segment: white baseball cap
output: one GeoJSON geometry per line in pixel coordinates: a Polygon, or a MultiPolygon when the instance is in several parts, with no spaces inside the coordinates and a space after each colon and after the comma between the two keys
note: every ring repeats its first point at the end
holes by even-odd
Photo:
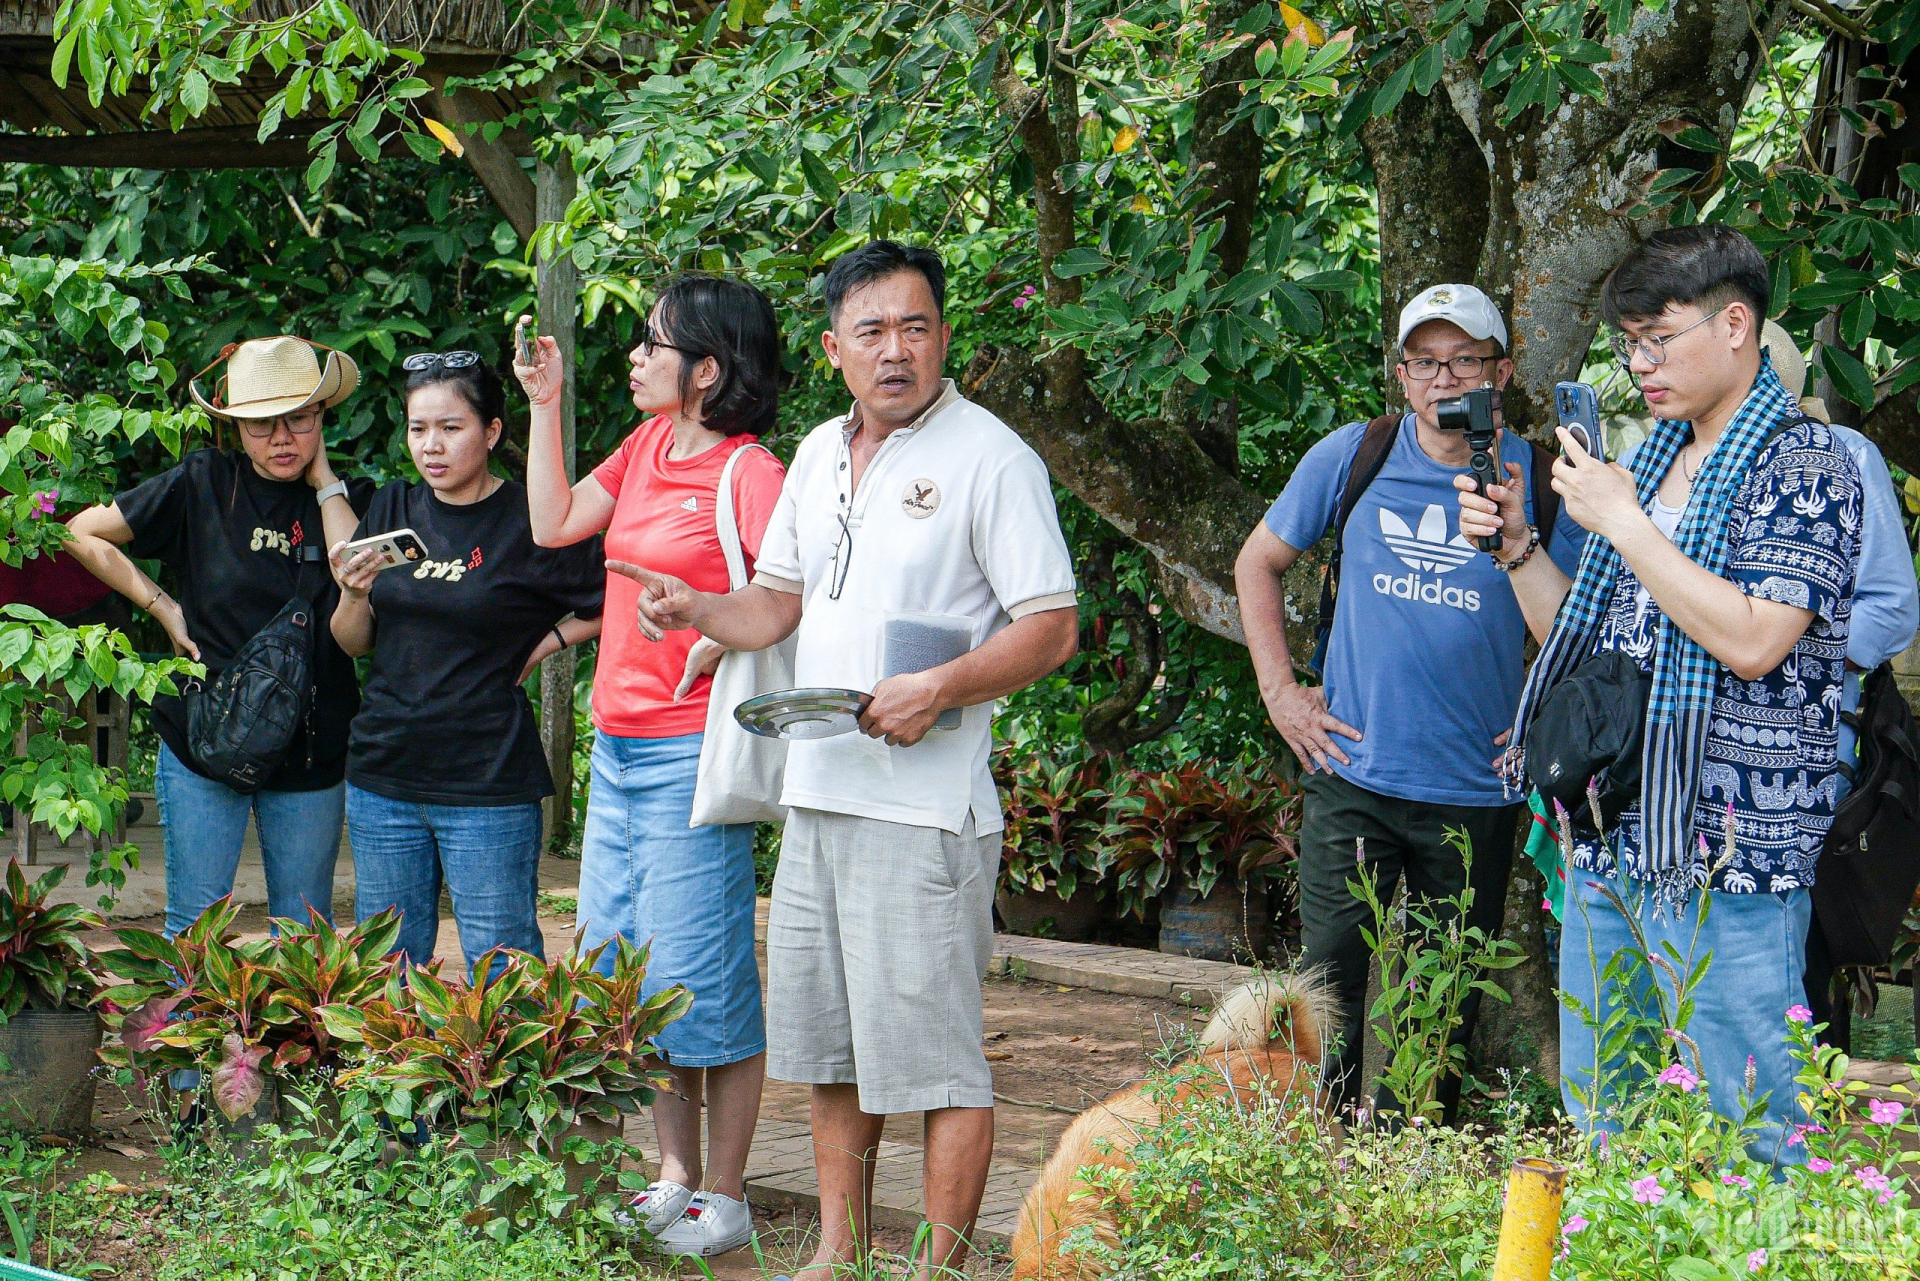
{"type": "Polygon", "coordinates": [[[1484,292],[1472,285],[1447,283],[1433,286],[1425,290],[1408,303],[1400,314],[1398,343],[1403,347],[1411,333],[1421,324],[1436,319],[1449,321],[1476,340],[1496,339],[1504,350],[1509,347],[1507,327],[1498,309],[1484,292]]]}

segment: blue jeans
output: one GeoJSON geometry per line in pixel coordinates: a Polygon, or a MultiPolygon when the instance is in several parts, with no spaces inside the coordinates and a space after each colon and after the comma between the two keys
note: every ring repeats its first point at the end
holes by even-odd
{"type": "MultiPolygon", "coordinates": [[[[1741,1097],[1750,1058],[1755,1078],[1752,1100],[1767,1099],[1765,1118],[1749,1135],[1748,1154],[1779,1166],[1804,1163],[1805,1144],[1788,1142],[1791,1126],[1802,1119],[1795,1076],[1799,1068],[1786,1035],[1785,1011],[1804,1002],[1805,947],[1811,914],[1810,891],[1805,888],[1783,893],[1713,894],[1707,921],[1695,937],[1698,902],[1658,920],[1649,894],[1616,871],[1610,878],[1569,868],[1560,971],[1562,991],[1582,1002],[1604,1023],[1621,995],[1611,983],[1602,997],[1599,977],[1616,953],[1637,946],[1628,923],[1598,887],[1610,888],[1631,908],[1653,954],[1670,942],[1684,962],[1682,973],[1711,954],[1711,965],[1692,995],[1697,1005],[1684,1031],[1699,1045],[1699,1069],[1716,1110],[1731,1119],[1742,1116],[1741,1097]]],[[[1577,1084],[1592,1097],[1596,1095],[1597,1036],[1570,1007],[1563,1005],[1559,1021],[1563,1102],[1573,1120],[1598,1132],[1617,1129],[1609,1115],[1592,1116],[1570,1088],[1577,1084]]],[[[1658,1009],[1644,984],[1636,984],[1629,1002],[1650,1013],[1658,1009]]],[[[1661,977],[1671,1007],[1671,977],[1661,977]]],[[[1600,1098],[1603,1111],[1615,1092],[1600,1098]]]]}
{"type": "Polygon", "coordinates": [[[268,906],[271,917],[306,922],[310,906],[331,920],[334,871],[341,838],[344,784],[316,791],[260,791],[248,795],[190,771],[163,742],[159,749],[155,785],[164,838],[167,896],[166,929],[169,936],[187,929],[211,904],[232,893],[249,814],[254,817],[268,889],[268,906]]]}
{"type": "Polygon", "coordinates": [[[542,833],[541,806],[537,803],[496,806],[451,806],[395,800],[348,783],[346,791],[347,822],[356,866],[356,919],[363,921],[389,908],[400,908],[403,922],[396,949],[416,964],[434,957],[439,925],[439,901],[443,885],[450,891],[462,948],[470,968],[495,946],[515,949],[545,958],[537,918],[537,883],[542,833]]]}
{"type": "Polygon", "coordinates": [[[595,734],[588,808],[583,837],[578,923],[583,940],[590,947],[618,935],[652,947],[643,990],[648,997],[677,982],[695,995],[691,1010],[663,1030],[656,1042],[671,1065],[693,1068],[722,1066],[753,1057],[766,1049],[759,974],[754,947],[755,903],[752,824],[689,827],[702,734],[653,739],[595,734]]]}

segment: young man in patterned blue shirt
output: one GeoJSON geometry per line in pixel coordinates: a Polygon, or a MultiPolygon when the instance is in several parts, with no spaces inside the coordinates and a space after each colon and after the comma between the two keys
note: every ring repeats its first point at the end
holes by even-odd
{"type": "MultiPolygon", "coordinates": [[[[1745,1098],[1768,1105],[1748,1144],[1755,1157],[1786,1165],[1804,1160],[1785,1019],[1801,1002],[1812,881],[1837,794],[1836,742],[1862,522],[1862,482],[1855,463],[1827,425],[1804,418],[1759,347],[1770,296],[1769,271],[1752,241],[1727,227],[1667,228],[1630,253],[1607,279],[1600,301],[1615,347],[1658,421],[1625,465],[1596,461],[1564,432],[1552,482],[1569,512],[1597,537],[1572,581],[1546,558],[1534,558],[1511,575],[1529,618],[1554,617],[1515,718],[1516,759],[1532,716],[1556,684],[1593,653],[1621,650],[1651,675],[1641,797],[1602,838],[1576,842],[1560,960],[1566,994],[1603,1021],[1622,993],[1598,977],[1634,935],[1614,901],[1624,903],[1655,953],[1670,942],[1682,957],[1713,958],[1686,1029],[1649,1057],[1678,1055],[1725,1116],[1743,1116],[1745,1098]],[[1712,891],[1712,910],[1698,934],[1697,891],[1712,891]]],[[[1599,1061],[1597,1036],[1570,1004],[1562,1013],[1562,1086],[1570,1113],[1598,1130],[1623,1085],[1624,1063],[1599,1061]]],[[[1462,492],[1462,533],[1502,535],[1507,556],[1528,539],[1515,496],[1495,488],[1491,501],[1462,492]]],[[[1646,1007],[1644,992],[1623,997],[1646,1007]]]]}

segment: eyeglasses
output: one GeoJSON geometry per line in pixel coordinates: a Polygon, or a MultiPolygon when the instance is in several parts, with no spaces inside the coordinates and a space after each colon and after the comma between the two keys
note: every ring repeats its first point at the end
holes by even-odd
{"type": "Polygon", "coordinates": [[[449,369],[463,369],[478,365],[483,358],[472,350],[456,350],[444,353],[416,353],[405,358],[402,363],[402,369],[410,374],[442,367],[449,369]]]}
{"type": "Polygon", "coordinates": [[[1610,346],[1619,362],[1624,366],[1629,366],[1636,351],[1651,365],[1657,367],[1663,365],[1667,358],[1667,345],[1705,324],[1725,310],[1725,305],[1706,315],[1674,334],[1663,337],[1650,335],[1634,338],[1620,333],[1609,337],[1610,346]]]}
{"type": "Polygon", "coordinates": [[[655,349],[663,348],[680,352],[685,356],[698,358],[703,354],[665,341],[657,337],[650,318],[644,318],[641,326],[639,346],[643,357],[650,356],[655,349]]]}
{"type": "Polygon", "coordinates": [[[317,408],[310,408],[270,419],[239,419],[242,432],[251,439],[260,440],[270,439],[282,424],[293,435],[301,436],[313,433],[321,423],[321,411],[317,408]]]}
{"type": "Polygon", "coordinates": [[[1499,357],[1463,355],[1444,361],[1431,358],[1406,359],[1401,362],[1410,378],[1420,381],[1434,380],[1442,366],[1449,369],[1456,380],[1467,381],[1480,377],[1485,365],[1499,357]]]}
{"type": "Polygon", "coordinates": [[[847,513],[843,512],[836,514],[841,533],[836,542],[830,567],[829,599],[837,601],[841,596],[851,559],[853,541],[847,513]]]}

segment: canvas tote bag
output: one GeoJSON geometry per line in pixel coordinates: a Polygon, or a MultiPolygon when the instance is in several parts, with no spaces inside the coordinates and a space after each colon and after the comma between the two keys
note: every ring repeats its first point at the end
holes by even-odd
{"type": "MultiPolygon", "coordinates": [[[[711,683],[710,700],[689,827],[785,820],[786,811],[779,803],[784,781],[787,744],[747,732],[734,717],[735,707],[756,695],[793,688],[796,638],[790,635],[784,642],[756,652],[729,651],[722,656],[711,683]]],[[[728,569],[730,591],[740,591],[748,582],[735,510],[732,479],[735,466],[748,449],[765,449],[754,444],[735,451],[725,464],[715,498],[716,528],[728,569]]]]}

